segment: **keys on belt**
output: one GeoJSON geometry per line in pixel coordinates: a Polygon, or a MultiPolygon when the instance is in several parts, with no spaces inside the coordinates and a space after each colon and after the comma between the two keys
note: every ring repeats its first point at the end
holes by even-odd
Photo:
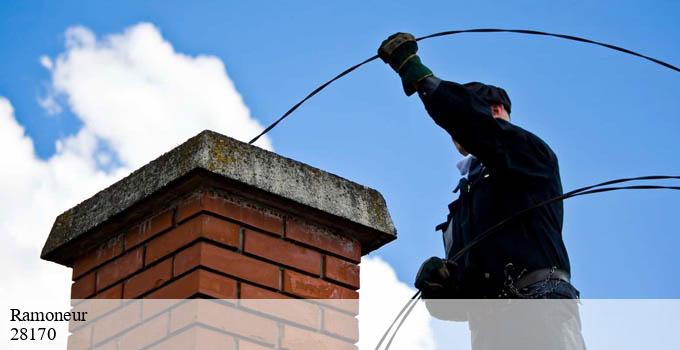
{"type": "Polygon", "coordinates": [[[547,268],[533,271],[523,276],[516,282],[515,287],[521,289],[538,282],[551,279],[556,280],[561,280],[570,283],[570,275],[565,271],[558,269],[548,269],[547,268]]]}

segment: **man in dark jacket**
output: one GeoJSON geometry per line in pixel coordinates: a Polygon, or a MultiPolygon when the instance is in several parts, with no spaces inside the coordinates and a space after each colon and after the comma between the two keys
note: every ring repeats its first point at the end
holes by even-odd
{"type": "MultiPolygon", "coordinates": [[[[416,285],[425,299],[578,299],[579,293],[570,283],[570,263],[562,238],[563,205],[560,200],[527,213],[501,227],[457,261],[448,260],[481,233],[497,223],[528,207],[562,194],[562,190],[557,157],[546,143],[535,135],[510,123],[511,101],[504,89],[476,82],[461,84],[438,79],[421,61],[417,54],[417,43],[409,33],[397,33],[385,40],[378,50],[379,56],[400,75],[405,93],[409,96],[417,92],[431,118],[451,136],[458,151],[466,157],[458,164],[462,177],[454,192],[459,192],[459,197],[449,205],[447,220],[436,228],[442,231],[447,259],[430,258],[422,266],[416,279],[416,285]]],[[[496,324],[494,331],[484,320],[504,318],[497,312],[471,312],[467,310],[449,315],[439,307],[427,306],[436,317],[469,321],[473,336],[473,349],[494,347],[480,338],[499,336],[507,326],[496,324]]],[[[580,323],[575,303],[567,309],[573,316],[570,326],[576,345],[580,339],[580,323]]],[[[504,348],[511,348],[504,339],[504,348]]],[[[558,327],[558,334],[566,328],[558,327]]]]}

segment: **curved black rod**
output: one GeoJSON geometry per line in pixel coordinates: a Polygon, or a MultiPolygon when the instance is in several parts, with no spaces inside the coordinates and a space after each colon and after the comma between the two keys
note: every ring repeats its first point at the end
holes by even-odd
{"type": "MultiPolygon", "coordinates": [[[[657,190],[661,189],[680,190],[680,186],[641,185],[621,186],[601,187],[625,182],[643,180],[680,179],[680,176],[676,176],[654,175],[655,176],[645,176],[612,180],[580,188],[552,198],[520,211],[499,222],[483,232],[479,235],[467,245],[460,250],[449,260],[454,261],[458,260],[469,250],[491,235],[494,231],[500,227],[530,211],[555,202],[560,201],[579,196],[622,190],[657,190]]],[[[405,305],[381,338],[375,349],[378,350],[394,325],[399,319],[399,323],[392,334],[384,350],[388,350],[399,329],[411,312],[418,300],[422,298],[419,290],[405,305]]]]}
{"type": "MultiPolygon", "coordinates": [[[[401,325],[410,312],[411,308],[412,308],[411,304],[415,304],[419,300],[421,296],[421,292],[417,291],[408,301],[402,308],[401,310],[384,333],[377,345],[375,349],[378,350],[386,338],[392,328],[395,324],[401,317],[407,309],[409,310],[400,323],[401,325]]],[[[395,334],[398,330],[399,326],[394,332],[395,334]]],[[[390,344],[393,338],[393,336],[390,340],[390,344]]],[[[387,346],[389,347],[389,342],[387,346]]]]}
{"type": "MultiPolygon", "coordinates": [[[[663,66],[680,73],[680,68],[668,63],[655,58],[638,53],[621,47],[576,36],[552,33],[532,30],[514,29],[480,28],[482,29],[453,30],[440,32],[417,38],[416,41],[426,40],[430,38],[453,35],[464,33],[499,33],[503,32],[530,35],[547,36],[591,44],[603,47],[638,57],[663,66]]],[[[248,142],[252,144],[275,127],[305,102],[332,83],[363,65],[368,63],[378,58],[378,56],[374,55],[357,64],[350,67],[326,82],[317,87],[300,101],[294,105],[280,117],[268,126],[260,133],[248,142]]]]}
{"type": "MultiPolygon", "coordinates": [[[[520,217],[528,212],[552,203],[583,195],[593,194],[621,190],[642,190],[661,189],[680,190],[680,186],[637,185],[630,186],[620,186],[606,187],[591,189],[595,186],[589,186],[580,192],[572,191],[562,195],[554,197],[527,208],[521,210],[492,226],[477,236],[465,246],[458,251],[454,256],[449,259],[454,262],[462,257],[468,251],[492,234],[495,230],[511,221],[520,217]]],[[[663,177],[666,178],[679,178],[676,176],[663,177]]]]}

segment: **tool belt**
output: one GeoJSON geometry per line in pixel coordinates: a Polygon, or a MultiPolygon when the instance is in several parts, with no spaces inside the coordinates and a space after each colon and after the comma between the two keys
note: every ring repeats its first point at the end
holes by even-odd
{"type": "Polygon", "coordinates": [[[521,289],[533,284],[539,282],[546,280],[561,280],[570,283],[570,275],[565,271],[558,269],[548,269],[546,268],[533,271],[523,276],[516,282],[515,286],[517,289],[521,289]]]}

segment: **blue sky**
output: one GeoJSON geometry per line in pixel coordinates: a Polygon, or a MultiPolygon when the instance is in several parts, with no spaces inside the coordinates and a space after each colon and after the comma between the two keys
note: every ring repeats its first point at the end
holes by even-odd
{"type": "MultiPolygon", "coordinates": [[[[622,46],[680,65],[680,25],[677,20],[680,4],[672,1],[587,1],[441,2],[425,3],[388,1],[321,3],[317,2],[124,1],[56,2],[42,1],[0,2],[0,95],[12,101],[17,119],[32,139],[38,156],[46,160],[55,153],[55,140],[76,133],[83,125],[63,100],[64,111],[50,116],[37,102],[49,89],[50,73],[38,63],[41,56],[55,57],[64,51],[65,29],[82,24],[98,35],[118,33],[142,21],[154,24],[176,51],[189,55],[211,55],[219,57],[254,118],[267,125],[314,87],[354,63],[374,54],[379,43],[390,33],[407,30],[418,36],[444,30],[484,27],[524,28],[582,36],[622,46]]],[[[597,47],[555,39],[502,34],[470,34],[421,42],[421,59],[441,78],[462,82],[477,80],[505,87],[513,101],[513,121],[542,137],[558,153],[565,190],[613,178],[653,174],[680,174],[679,142],[680,116],[677,107],[680,76],[667,69],[636,58],[597,47]]],[[[444,219],[458,176],[455,164],[459,157],[446,134],[430,121],[417,97],[406,98],[394,73],[381,62],[373,62],[323,91],[270,134],[276,152],[380,190],[386,198],[400,238],[376,252],[395,268],[400,279],[410,283],[422,260],[443,253],[440,237],[432,228],[444,219]]],[[[586,298],[680,298],[680,281],[676,277],[680,266],[678,216],[680,198],[677,193],[643,191],[599,195],[566,201],[564,237],[571,257],[574,282],[586,298]]]]}

